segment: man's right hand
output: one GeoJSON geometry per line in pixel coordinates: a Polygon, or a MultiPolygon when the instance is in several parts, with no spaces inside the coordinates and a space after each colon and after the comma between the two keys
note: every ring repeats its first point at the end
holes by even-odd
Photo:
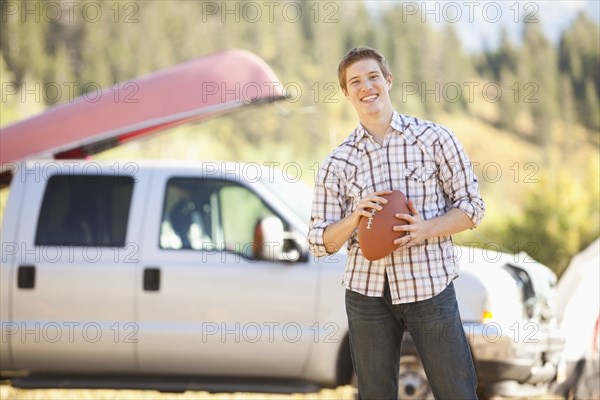
{"type": "Polygon", "coordinates": [[[376,191],[365,196],[359,201],[356,208],[353,212],[337,222],[327,226],[323,234],[323,238],[327,252],[331,254],[335,253],[339,250],[352,234],[359,224],[360,218],[363,216],[368,218],[372,215],[369,209],[382,210],[381,204],[387,203],[387,199],[380,196],[387,194],[391,194],[390,190],[384,191],[376,191]]]}

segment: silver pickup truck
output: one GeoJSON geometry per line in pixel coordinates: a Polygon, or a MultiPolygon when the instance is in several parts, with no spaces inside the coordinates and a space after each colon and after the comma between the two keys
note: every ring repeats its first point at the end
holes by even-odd
{"type": "MultiPolygon", "coordinates": [[[[34,385],[36,377],[77,380],[95,378],[95,385],[114,385],[115,378],[124,378],[134,387],[139,379],[152,376],[152,382],[187,377],[295,380],[329,386],[351,383],[353,374],[349,353],[343,289],[340,283],[345,261],[343,252],[320,260],[310,257],[306,235],[312,195],[294,167],[205,161],[198,164],[71,160],[17,163],[2,224],[0,283],[0,369],[3,376],[13,378],[13,384],[34,385]]],[[[461,314],[474,356],[482,389],[502,381],[543,382],[553,379],[562,340],[555,335],[553,308],[554,273],[523,254],[511,255],[496,252],[491,245],[482,248],[456,247],[462,274],[455,282],[461,314]]],[[[400,380],[400,398],[425,398],[432,395],[409,337],[405,335],[400,380]]]]}

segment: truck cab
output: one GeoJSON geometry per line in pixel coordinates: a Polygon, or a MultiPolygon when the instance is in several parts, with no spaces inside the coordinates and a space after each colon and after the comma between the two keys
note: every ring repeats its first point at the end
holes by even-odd
{"type": "MultiPolygon", "coordinates": [[[[199,377],[298,380],[331,387],[352,381],[342,276],[346,260],[345,251],[317,260],[309,254],[306,236],[312,195],[299,176],[265,164],[210,161],[200,163],[67,160],[22,162],[15,169],[2,226],[2,258],[0,268],[0,370],[4,376],[67,376],[71,379],[94,376],[127,377],[129,382],[138,377],[199,377]]],[[[482,387],[505,381],[537,384],[553,379],[562,339],[556,334],[553,304],[555,276],[549,269],[523,254],[511,255],[485,248],[455,247],[461,271],[455,285],[459,307],[482,387]]],[[[430,395],[426,378],[406,334],[400,370],[400,398],[425,398],[430,395]]]]}

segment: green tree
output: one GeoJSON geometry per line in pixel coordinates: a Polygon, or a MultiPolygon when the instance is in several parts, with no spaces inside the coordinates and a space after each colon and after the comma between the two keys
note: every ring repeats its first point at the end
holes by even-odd
{"type": "Polygon", "coordinates": [[[517,132],[518,128],[517,122],[521,113],[521,108],[515,98],[515,93],[513,92],[515,88],[515,83],[519,84],[517,81],[515,72],[510,67],[508,64],[503,64],[500,70],[499,80],[502,93],[498,101],[498,105],[500,113],[498,122],[498,126],[503,129],[513,132],[517,132]]]}
{"type": "Polygon", "coordinates": [[[528,192],[522,215],[510,219],[503,234],[503,244],[505,248],[517,251],[524,251],[537,260],[549,266],[560,276],[571,258],[599,236],[600,232],[600,199],[599,176],[597,166],[590,162],[580,179],[574,179],[572,175],[566,171],[554,175],[540,174],[539,182],[528,192]]]}
{"type": "Polygon", "coordinates": [[[560,90],[559,103],[562,126],[559,130],[560,140],[561,143],[560,150],[563,162],[567,163],[572,157],[576,157],[577,148],[581,145],[577,139],[573,134],[577,117],[576,102],[574,96],[572,83],[567,74],[561,72],[560,81],[560,90]]]}
{"type": "Polygon", "coordinates": [[[524,24],[523,39],[523,45],[520,59],[523,67],[519,74],[520,80],[517,84],[520,93],[515,100],[520,105],[529,106],[534,125],[535,141],[546,148],[545,153],[549,152],[548,148],[552,140],[552,130],[557,108],[558,79],[557,56],[555,49],[541,31],[540,23],[524,24]]]}
{"type": "Polygon", "coordinates": [[[520,62],[520,57],[519,50],[512,42],[505,27],[502,27],[500,33],[500,42],[498,48],[494,50],[487,49],[481,54],[475,54],[475,61],[476,69],[482,77],[497,81],[501,79],[501,75],[504,70],[505,75],[509,72],[512,74],[516,74],[519,68],[520,62]]]}
{"type": "Polygon", "coordinates": [[[346,44],[348,49],[355,46],[364,45],[372,47],[376,47],[375,38],[376,38],[374,26],[375,25],[363,2],[353,2],[355,3],[349,7],[353,7],[352,13],[350,19],[346,22],[353,28],[345,30],[346,36],[346,44]]]}
{"type": "Polygon", "coordinates": [[[439,69],[438,73],[442,90],[442,99],[444,111],[455,112],[466,109],[467,101],[468,96],[463,93],[465,89],[465,82],[470,81],[473,75],[472,65],[470,59],[465,55],[458,32],[453,24],[447,24],[438,35],[440,35],[441,42],[438,67],[439,69]]]}
{"type": "Polygon", "coordinates": [[[596,125],[597,105],[596,112],[592,112],[590,107],[597,103],[600,92],[600,25],[589,18],[585,13],[581,12],[577,16],[572,25],[562,34],[559,45],[559,67],[561,72],[565,73],[570,77],[575,97],[578,101],[579,119],[592,129],[598,129],[596,125]],[[592,98],[595,92],[596,99],[592,98]]]}
{"type": "MultiPolygon", "coordinates": [[[[49,57],[46,46],[46,38],[49,28],[48,23],[44,18],[40,18],[39,13],[32,13],[24,17],[18,12],[14,14],[2,14],[3,21],[0,25],[0,48],[7,66],[14,75],[14,79],[20,86],[23,82],[26,75],[33,78],[38,84],[43,84],[40,80],[44,73],[49,57]]],[[[30,10],[41,9],[43,2],[39,0],[28,2],[28,6],[30,10]]],[[[7,2],[3,1],[2,10],[4,10],[7,2]]],[[[34,82],[28,81],[30,85],[34,82]]]]}
{"type": "Polygon", "coordinates": [[[413,29],[411,23],[403,21],[403,12],[400,4],[396,4],[388,8],[381,18],[382,29],[378,30],[380,37],[379,41],[381,48],[388,60],[394,80],[394,86],[392,90],[392,99],[399,112],[411,115],[418,115],[423,113],[423,105],[421,101],[419,92],[420,82],[417,81],[414,71],[414,58],[409,56],[411,49],[410,45],[411,37],[410,31],[413,29]]]}
{"type": "Polygon", "coordinates": [[[585,86],[585,100],[583,111],[584,113],[583,118],[586,125],[595,130],[597,134],[600,134],[600,104],[597,91],[596,90],[596,86],[592,80],[588,79],[585,86]]]}

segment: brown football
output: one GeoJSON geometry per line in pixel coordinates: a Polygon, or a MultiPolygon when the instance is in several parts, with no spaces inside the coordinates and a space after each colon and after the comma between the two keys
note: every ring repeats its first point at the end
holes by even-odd
{"type": "Polygon", "coordinates": [[[397,246],[392,242],[396,239],[405,235],[407,233],[401,231],[397,232],[393,230],[393,226],[407,224],[409,222],[395,217],[395,213],[403,213],[410,214],[405,194],[395,189],[392,193],[380,196],[387,198],[388,204],[382,204],[382,210],[372,210],[372,216],[368,218],[363,216],[359,221],[358,234],[359,245],[365,258],[370,261],[374,261],[383,258],[395,250],[397,246]]]}

